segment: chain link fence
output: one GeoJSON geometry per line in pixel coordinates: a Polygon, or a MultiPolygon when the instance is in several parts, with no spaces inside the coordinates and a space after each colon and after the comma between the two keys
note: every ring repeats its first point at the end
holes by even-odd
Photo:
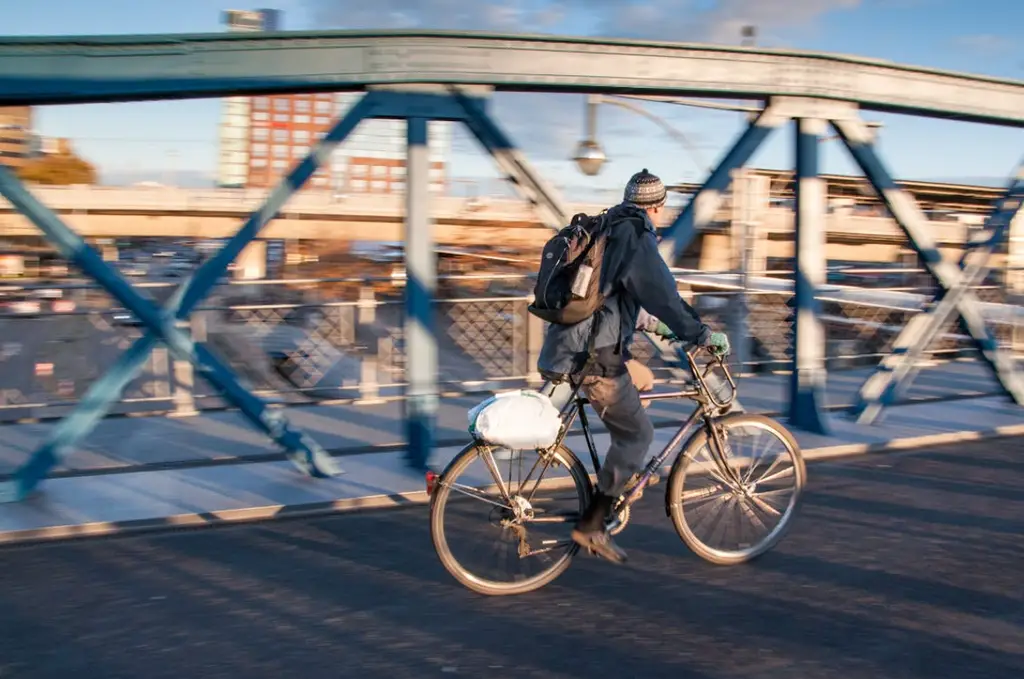
{"type": "MultiPolygon", "coordinates": [[[[246,304],[222,295],[225,304],[199,309],[190,322],[193,336],[225,359],[250,389],[269,399],[288,403],[401,397],[405,375],[406,353],[402,288],[381,292],[366,285],[357,297],[333,301],[312,300],[298,292],[281,302],[246,304]]],[[[142,331],[136,322],[93,291],[78,291],[71,296],[79,302],[74,312],[0,316],[0,420],[61,416],[80,399],[90,384],[109,369],[142,331]]],[[[438,380],[442,391],[485,391],[531,381],[545,325],[527,312],[528,295],[488,295],[435,300],[433,320],[438,344],[438,380]]],[[[789,370],[792,358],[792,295],[787,292],[722,290],[692,287],[681,292],[708,324],[746,339],[747,351],[743,359],[733,355],[734,369],[745,374],[789,370]],[[736,326],[741,313],[744,326],[736,326]]],[[[828,366],[831,370],[870,366],[891,350],[893,342],[910,317],[924,309],[925,303],[878,305],[821,295],[818,309],[826,329],[828,366]]],[[[122,413],[193,411],[224,406],[216,394],[202,379],[193,384],[191,367],[171,359],[165,348],[155,350],[139,376],[131,382],[113,411],[122,413]]],[[[989,321],[1000,343],[1024,358],[1024,307],[1009,305],[989,321]]],[[[954,322],[927,352],[932,359],[969,358],[976,354],[969,339],[954,322]]],[[[657,377],[668,378],[670,369],[646,342],[633,342],[634,356],[652,367],[657,377]]],[[[976,291],[982,302],[1011,303],[999,288],[981,288],[976,291]]]]}

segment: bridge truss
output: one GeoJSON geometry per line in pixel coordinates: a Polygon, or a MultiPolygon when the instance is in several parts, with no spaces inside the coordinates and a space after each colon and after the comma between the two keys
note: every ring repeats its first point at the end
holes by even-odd
{"type": "Polygon", "coordinates": [[[997,346],[980,315],[969,288],[989,271],[990,254],[1004,242],[1024,196],[1024,183],[1014,178],[986,222],[987,237],[968,250],[959,264],[944,262],[913,198],[896,185],[873,146],[858,109],[865,108],[1024,127],[1024,83],[936,71],[834,55],[657,43],[435,32],[371,33],[307,33],[4,39],[0,43],[0,105],[104,102],[313,91],[359,90],[367,93],[282,180],[232,238],[159,308],[139,293],[7,170],[0,167],[0,193],[43,232],[58,250],[142,321],[147,331],[106,375],[92,385],[74,412],[66,417],[1,492],[6,500],[18,500],[31,493],[76,442],[88,433],[108,411],[156,345],[163,342],[177,358],[188,361],[256,426],[277,442],[305,474],[330,477],[342,471],[322,447],[245,388],[226,365],[188,332],[188,318],[232,263],[363,118],[386,118],[407,120],[406,318],[408,463],[417,469],[427,466],[437,406],[436,347],[431,311],[436,269],[428,187],[427,125],[430,120],[460,121],[468,127],[547,225],[558,229],[569,217],[559,197],[534,171],[487,112],[487,96],[492,90],[646,94],[754,99],[764,104],[670,227],[660,248],[672,264],[716,211],[734,176],[773,131],[792,121],[796,127],[796,239],[793,370],[789,388],[790,424],[822,434],[830,429],[823,402],[826,375],[823,326],[818,318],[816,291],[826,283],[825,238],[826,190],[818,169],[819,139],[832,124],[941,289],[932,306],[905,329],[894,352],[862,389],[859,418],[871,422],[913,376],[918,350],[924,349],[957,314],[1010,397],[1024,405],[1024,386],[1012,360],[997,346]]]}

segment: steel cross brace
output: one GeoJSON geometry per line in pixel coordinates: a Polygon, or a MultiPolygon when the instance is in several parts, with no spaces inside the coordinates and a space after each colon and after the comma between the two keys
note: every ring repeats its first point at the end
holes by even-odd
{"type": "Polygon", "coordinates": [[[371,91],[380,99],[373,117],[412,120],[420,119],[457,121],[463,123],[495,161],[497,166],[512,184],[519,195],[537,209],[544,224],[557,231],[567,225],[571,215],[557,191],[536,172],[506,133],[486,111],[487,97],[461,87],[411,86],[394,85],[377,87],[371,91]]]}
{"type": "Polygon", "coordinates": [[[913,317],[897,338],[892,352],[880,364],[878,369],[862,386],[853,412],[859,423],[871,423],[877,420],[885,406],[892,404],[909,386],[918,371],[919,358],[955,314],[959,314],[962,325],[972,338],[1007,394],[1018,404],[1024,405],[1024,382],[1010,355],[999,348],[997,340],[988,329],[972,287],[984,280],[991,268],[989,262],[991,254],[1005,238],[1010,225],[1024,201],[1024,180],[1019,174],[1010,183],[1004,196],[998,200],[985,224],[989,234],[985,241],[968,245],[958,264],[944,260],[927,228],[925,217],[914,200],[898,187],[873,149],[867,128],[860,120],[832,120],[834,127],[858,164],[874,186],[930,274],[940,288],[930,309],[913,317]]]}
{"type": "Polygon", "coordinates": [[[556,231],[568,225],[571,215],[555,189],[548,185],[533,169],[504,132],[486,112],[481,99],[458,92],[452,94],[462,106],[465,112],[464,122],[470,130],[495,160],[499,167],[513,184],[519,194],[539,209],[541,218],[545,225],[556,231]]]}
{"type": "Polygon", "coordinates": [[[142,367],[153,348],[162,340],[177,358],[188,361],[254,424],[277,442],[301,471],[314,476],[325,477],[341,473],[333,459],[308,435],[292,427],[280,411],[269,409],[265,403],[242,386],[228,367],[200,343],[196,343],[182,328],[191,312],[217,284],[218,280],[243,249],[279,211],[290,196],[298,190],[329,157],[332,150],[365,118],[373,114],[376,103],[372,93],[362,98],[349,111],[269,195],[265,203],[219,251],[178,288],[166,307],[162,309],[140,294],[100,257],[98,253],[26,189],[10,171],[0,167],[0,191],[14,207],[36,224],[67,260],[75,264],[143,322],[148,332],[136,341],[104,376],[92,384],[75,410],[60,422],[48,439],[0,490],[0,501],[16,501],[30,494],[75,443],[92,430],[142,367]]]}
{"type": "MultiPolygon", "coordinates": [[[[701,229],[711,221],[720,206],[724,193],[732,182],[732,172],[745,165],[760,146],[774,130],[789,119],[780,115],[770,103],[751,121],[712,171],[701,187],[662,235],[659,251],[668,266],[673,267],[701,229]]],[[[645,333],[650,342],[659,349],[666,361],[679,361],[666,342],[649,334],[645,333]]],[[[715,372],[708,375],[709,386],[716,391],[724,387],[725,381],[715,372]]],[[[733,406],[734,412],[743,412],[742,406],[738,399],[733,406]]],[[[681,370],[673,370],[676,377],[681,374],[681,370]]]]}
{"type": "Polygon", "coordinates": [[[436,268],[426,177],[429,171],[427,151],[427,120],[461,121],[490,154],[521,196],[533,204],[545,225],[558,230],[568,223],[569,214],[557,193],[535,172],[498,124],[486,112],[486,99],[461,88],[408,85],[392,85],[371,90],[381,99],[373,117],[406,119],[408,126],[406,265],[408,270],[408,281],[406,293],[407,383],[404,409],[407,437],[406,464],[415,469],[427,469],[431,450],[438,403],[436,330],[432,315],[436,268]],[[425,179],[421,184],[415,180],[420,174],[425,179]]]}
{"type": "Polygon", "coordinates": [[[761,145],[775,129],[787,121],[790,117],[780,115],[775,106],[769,104],[752,120],[713,170],[701,187],[677,216],[670,226],[665,229],[659,250],[668,265],[672,267],[690,244],[698,232],[713,219],[720,205],[725,192],[731,184],[733,171],[744,166],[761,145]]]}

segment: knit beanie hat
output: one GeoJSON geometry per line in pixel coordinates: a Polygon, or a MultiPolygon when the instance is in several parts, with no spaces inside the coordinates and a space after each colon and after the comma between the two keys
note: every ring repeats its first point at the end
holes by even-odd
{"type": "Polygon", "coordinates": [[[660,178],[650,173],[645,167],[641,172],[634,174],[627,183],[624,193],[624,201],[633,204],[645,209],[660,207],[666,203],[666,187],[660,178]]]}

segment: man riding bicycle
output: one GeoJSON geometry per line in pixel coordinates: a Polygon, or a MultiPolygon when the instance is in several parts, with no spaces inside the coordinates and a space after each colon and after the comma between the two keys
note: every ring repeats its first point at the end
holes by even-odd
{"type": "Polygon", "coordinates": [[[577,544],[614,562],[624,562],[627,554],[613,542],[605,527],[615,502],[644,463],[655,432],[627,368],[631,339],[638,328],[692,344],[709,347],[717,353],[728,353],[729,343],[725,333],[713,332],[678,294],[676,282],[658,250],[655,224],[665,209],[666,189],[662,180],[645,169],[631,177],[625,189],[623,202],[606,212],[609,235],[603,258],[600,287],[605,299],[602,308],[591,317],[574,325],[549,324],[537,366],[543,375],[581,375],[583,392],[609,432],[611,444],[599,473],[596,492],[571,534],[577,544]]]}

